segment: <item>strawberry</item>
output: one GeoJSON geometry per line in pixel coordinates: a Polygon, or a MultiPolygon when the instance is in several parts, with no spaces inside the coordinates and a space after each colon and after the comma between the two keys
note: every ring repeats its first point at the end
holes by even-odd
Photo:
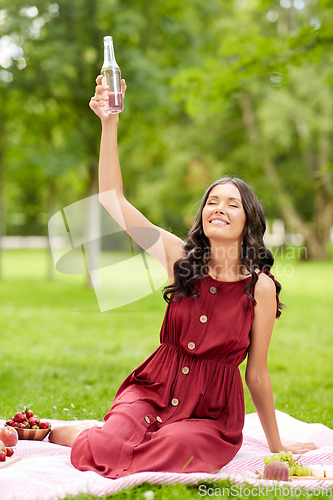
{"type": "Polygon", "coordinates": [[[10,457],[14,454],[14,450],[12,448],[8,447],[6,449],[6,456],[10,457]]]}
{"type": "Polygon", "coordinates": [[[10,419],[11,420],[6,421],[6,425],[11,426],[13,426],[14,422],[15,424],[14,420],[10,419]]]}
{"type": "Polygon", "coordinates": [[[2,460],[2,462],[6,460],[6,453],[5,453],[2,451],[0,451],[0,463],[2,460]]]}
{"type": "Polygon", "coordinates": [[[39,424],[39,428],[42,429],[48,429],[50,426],[49,422],[40,422],[39,424]]]}
{"type": "Polygon", "coordinates": [[[33,412],[30,410],[26,409],[25,411],[26,417],[28,420],[34,416],[33,412]]]}
{"type": "Polygon", "coordinates": [[[3,441],[0,440],[0,452],[6,453],[6,447],[3,441]]]}
{"type": "Polygon", "coordinates": [[[15,428],[18,428],[20,424],[17,422],[13,421],[13,422],[11,426],[15,428]]]}
{"type": "Polygon", "coordinates": [[[38,425],[40,422],[39,418],[36,416],[29,418],[28,421],[31,427],[35,426],[33,425],[38,425]]]}
{"type": "Polygon", "coordinates": [[[21,423],[25,422],[26,418],[26,416],[24,412],[18,412],[18,414],[17,412],[13,418],[14,421],[21,423]]]}
{"type": "Polygon", "coordinates": [[[17,427],[24,429],[28,428],[26,427],[28,426],[24,423],[19,423],[19,426],[17,427]]]}

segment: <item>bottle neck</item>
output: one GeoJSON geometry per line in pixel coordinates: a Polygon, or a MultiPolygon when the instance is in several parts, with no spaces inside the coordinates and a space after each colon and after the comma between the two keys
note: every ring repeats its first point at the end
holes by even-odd
{"type": "Polygon", "coordinates": [[[104,41],[104,59],[103,68],[119,68],[119,67],[116,61],[115,56],[114,50],[113,41],[109,40],[108,41],[104,41]]]}

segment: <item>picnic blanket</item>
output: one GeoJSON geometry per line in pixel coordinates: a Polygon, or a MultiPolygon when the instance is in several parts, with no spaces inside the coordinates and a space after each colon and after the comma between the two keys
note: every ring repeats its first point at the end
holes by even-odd
{"type": "MultiPolygon", "coordinates": [[[[255,479],[243,475],[244,471],[255,471],[263,468],[263,457],[270,454],[257,414],[253,413],[246,415],[245,421],[243,445],[232,461],[217,474],[197,473],[180,473],[146,472],[134,474],[120,479],[107,479],[93,472],[82,472],[75,469],[70,462],[70,449],[50,443],[46,437],[42,442],[34,441],[19,441],[15,449],[15,454],[21,457],[20,461],[7,468],[0,469],[0,500],[58,500],[70,495],[81,493],[87,493],[97,496],[115,493],[124,488],[132,487],[147,482],[155,484],[165,483],[169,484],[178,483],[190,485],[196,485],[201,480],[210,480],[217,481],[225,479],[229,479],[238,485],[245,483],[252,485],[270,486],[278,484],[289,485],[296,488],[302,487],[314,490],[321,488],[333,487],[333,480],[318,481],[314,480],[298,479],[288,483],[280,483],[255,479]]],[[[322,465],[333,464],[333,430],[319,423],[310,424],[297,420],[282,412],[276,411],[277,419],[282,440],[284,444],[289,444],[293,441],[312,441],[320,447],[303,455],[300,460],[304,466],[317,464],[322,465]]],[[[63,423],[62,421],[49,420],[54,426],[63,423]]],[[[0,427],[4,424],[5,420],[0,420],[0,427]]]]}

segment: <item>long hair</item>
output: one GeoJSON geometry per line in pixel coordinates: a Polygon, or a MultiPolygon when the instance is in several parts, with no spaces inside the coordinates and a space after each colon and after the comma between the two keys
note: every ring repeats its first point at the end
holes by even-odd
{"type": "MultiPolygon", "coordinates": [[[[266,223],[263,209],[252,189],[241,179],[234,177],[225,177],[214,182],[206,191],[203,197],[193,225],[185,241],[185,256],[177,260],[174,264],[174,283],[163,288],[163,297],[168,303],[189,296],[195,298],[199,296],[196,284],[208,273],[208,262],[211,256],[211,249],[209,240],[204,234],[202,222],[202,213],[210,193],[216,185],[230,183],[234,184],[239,190],[246,218],[243,233],[243,239],[241,253],[241,270],[247,270],[252,276],[251,280],[245,285],[244,292],[256,306],[256,301],[249,291],[258,280],[256,268],[268,274],[274,262],[273,254],[265,245],[263,238],[266,228],[266,223]]],[[[274,280],[277,296],[281,290],[281,284],[271,275],[274,280]]],[[[278,303],[277,316],[280,316],[284,304],[278,303]]]]}

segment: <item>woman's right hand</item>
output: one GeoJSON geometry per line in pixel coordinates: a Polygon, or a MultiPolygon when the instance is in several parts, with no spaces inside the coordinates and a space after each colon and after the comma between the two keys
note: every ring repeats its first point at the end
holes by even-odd
{"type": "MultiPolygon", "coordinates": [[[[105,112],[105,103],[108,99],[107,92],[109,88],[107,85],[103,85],[102,78],[104,77],[100,74],[96,79],[95,95],[91,99],[89,103],[90,108],[94,111],[96,115],[100,117],[101,121],[112,120],[116,119],[118,122],[119,114],[111,114],[105,112]]],[[[127,88],[126,83],[124,79],[121,80],[122,94],[124,100],[126,89],[127,88]]]]}
{"type": "Polygon", "coordinates": [[[282,447],[285,452],[291,451],[294,454],[302,454],[312,450],[314,450],[320,448],[315,444],[312,442],[296,442],[289,445],[285,446],[282,447]]]}

